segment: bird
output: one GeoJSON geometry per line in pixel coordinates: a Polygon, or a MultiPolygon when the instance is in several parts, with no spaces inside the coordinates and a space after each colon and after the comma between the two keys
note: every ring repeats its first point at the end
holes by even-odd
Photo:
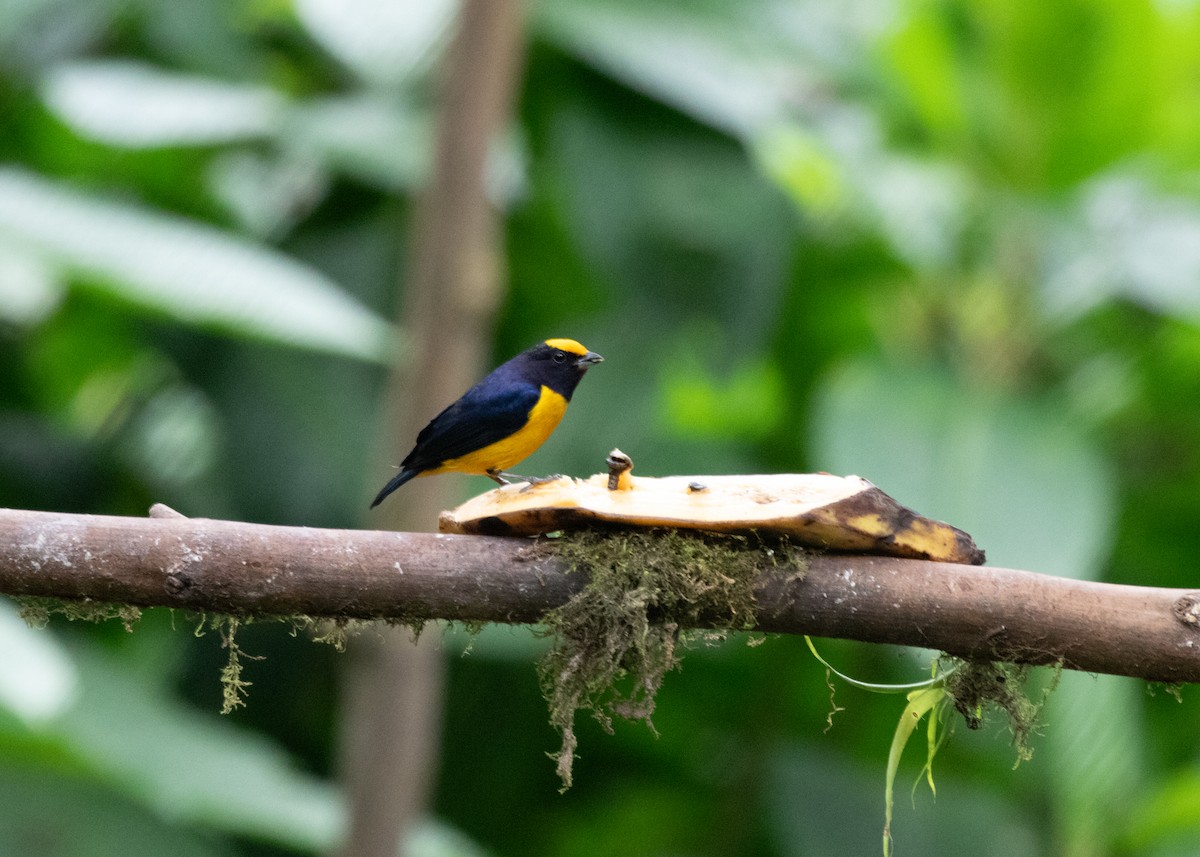
{"type": "Polygon", "coordinates": [[[415,477],[452,472],[485,475],[502,485],[516,478],[504,472],[529,456],[545,442],[563,418],[576,386],[589,368],[605,359],[572,339],[551,337],[502,364],[431,420],[418,435],[412,451],[402,460],[399,471],[383,487],[370,505],[374,509],[390,494],[415,477]]]}

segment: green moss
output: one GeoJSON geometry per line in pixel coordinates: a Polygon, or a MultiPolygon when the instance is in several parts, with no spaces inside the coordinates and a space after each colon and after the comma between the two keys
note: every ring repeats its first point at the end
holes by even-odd
{"type": "Polygon", "coordinates": [[[543,543],[544,548],[566,563],[570,572],[588,574],[588,584],[566,604],[547,613],[543,620],[544,631],[555,643],[539,664],[539,678],[550,709],[550,720],[563,737],[560,750],[553,755],[564,789],[570,788],[577,741],[574,729],[575,711],[588,709],[608,732],[614,716],[645,722],[651,728],[656,694],[666,674],[679,665],[681,652],[691,641],[717,639],[726,631],[754,628],[756,612],[754,587],[761,573],[781,564],[795,567],[804,552],[788,543],[767,543],[757,538],[687,533],[673,530],[579,532],[543,543]],[[713,630],[685,631],[700,625],[713,630]]]}
{"type": "Polygon", "coordinates": [[[231,615],[202,613],[198,615],[193,633],[198,639],[212,630],[218,634],[221,646],[228,651],[227,663],[221,668],[220,676],[223,692],[222,714],[228,714],[237,708],[245,706],[249,687],[253,684],[242,677],[242,658],[261,661],[261,657],[249,655],[242,650],[236,640],[237,631],[242,624],[248,624],[254,620],[249,617],[240,617],[231,615]]]}
{"type": "Polygon", "coordinates": [[[401,616],[380,617],[377,621],[383,622],[391,628],[407,629],[410,633],[414,644],[418,641],[426,626],[430,620],[401,615],[401,616]]]}
{"type": "Polygon", "coordinates": [[[85,599],[76,600],[41,597],[19,597],[14,599],[19,607],[19,615],[27,624],[34,628],[44,628],[55,615],[63,616],[70,621],[82,621],[98,623],[116,619],[122,622],[127,632],[132,632],[134,626],[141,617],[141,609],[133,605],[101,602],[85,599]]]}
{"type": "MultiPolygon", "coordinates": [[[[222,647],[228,651],[227,661],[219,674],[223,690],[222,714],[229,714],[237,708],[245,706],[251,682],[242,678],[243,667],[241,660],[244,653],[236,642],[236,633],[240,623],[238,619],[223,616],[224,621],[219,629],[222,647]]],[[[246,656],[256,660],[262,657],[246,656]]]]}
{"type": "Polygon", "coordinates": [[[1061,670],[1061,663],[1037,702],[1031,700],[1026,689],[1027,681],[1033,667],[1004,662],[970,661],[943,654],[937,665],[935,677],[911,690],[907,695],[907,703],[899,719],[889,752],[885,786],[885,821],[882,839],[882,854],[887,857],[891,854],[894,786],[901,755],[921,720],[927,716],[926,760],[922,771],[934,795],[933,762],[949,732],[940,728],[951,707],[958,709],[970,729],[979,729],[988,715],[997,709],[1007,717],[1017,756],[1014,767],[1031,758],[1030,737],[1036,729],[1038,715],[1048,696],[1055,689],[1061,670]]]}
{"type": "Polygon", "coordinates": [[[1155,696],[1160,689],[1168,695],[1172,697],[1177,703],[1182,703],[1182,695],[1183,683],[1147,682],[1147,692],[1151,697],[1155,696]]]}
{"type": "Polygon", "coordinates": [[[315,642],[331,646],[340,653],[345,651],[349,639],[356,637],[364,631],[374,627],[376,623],[371,620],[354,619],[342,617],[334,618],[313,617],[305,615],[287,616],[285,620],[289,625],[292,636],[298,636],[302,633],[306,634],[315,642]]]}
{"type": "Polygon", "coordinates": [[[1025,686],[1033,667],[1003,662],[969,661],[945,657],[942,664],[946,671],[945,692],[970,729],[979,729],[990,709],[1002,712],[1007,718],[1017,755],[1016,765],[1032,757],[1029,740],[1036,729],[1037,719],[1046,699],[1056,686],[1061,670],[1061,664],[1036,703],[1029,696],[1025,686]]]}
{"type": "MultiPolygon", "coordinates": [[[[45,628],[54,615],[62,616],[71,621],[104,622],[115,619],[122,622],[126,631],[130,633],[142,614],[141,608],[126,604],[99,602],[88,599],[71,600],[40,597],[16,598],[20,608],[20,616],[33,628],[45,628]]],[[[228,651],[228,659],[220,674],[223,691],[222,713],[228,713],[244,705],[251,683],[242,677],[243,659],[259,659],[243,652],[236,642],[236,634],[240,625],[251,620],[227,615],[213,614],[201,614],[195,629],[196,636],[201,636],[209,630],[218,631],[222,647],[228,651]]]]}
{"type": "MultiPolygon", "coordinates": [[[[303,632],[310,634],[314,641],[331,645],[343,652],[348,639],[383,622],[391,626],[408,628],[416,640],[424,625],[424,620],[401,617],[389,617],[372,620],[341,618],[321,618],[304,615],[283,616],[267,615],[253,617],[211,613],[200,613],[195,615],[194,635],[199,637],[211,632],[217,632],[221,647],[229,653],[220,673],[223,695],[222,713],[226,714],[246,705],[252,683],[244,677],[244,660],[261,660],[258,656],[248,654],[237,644],[237,633],[240,627],[253,621],[275,621],[289,625],[293,636],[303,632]]],[[[126,631],[131,632],[142,614],[141,608],[127,604],[31,596],[15,598],[21,616],[32,628],[45,628],[53,616],[63,616],[69,620],[99,623],[115,619],[122,622],[126,631]]],[[[476,632],[483,623],[465,623],[468,628],[476,632]]]]}

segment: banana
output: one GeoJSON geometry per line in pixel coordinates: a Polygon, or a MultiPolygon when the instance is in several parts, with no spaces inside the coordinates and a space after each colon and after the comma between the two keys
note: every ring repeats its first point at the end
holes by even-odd
{"type": "Polygon", "coordinates": [[[866,479],[856,476],[841,477],[823,473],[719,476],[631,477],[632,461],[615,449],[609,460],[610,472],[583,480],[566,477],[501,486],[440,515],[439,530],[445,533],[528,536],[597,525],[680,528],[722,533],[758,533],[785,536],[800,545],[828,551],[866,553],[974,565],[982,564],[986,558],[969,534],[946,523],[926,518],[903,506],[866,479]]]}

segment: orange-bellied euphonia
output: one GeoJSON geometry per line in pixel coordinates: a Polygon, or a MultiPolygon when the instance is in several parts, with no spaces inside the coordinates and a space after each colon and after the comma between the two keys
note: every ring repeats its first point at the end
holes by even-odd
{"type": "Polygon", "coordinates": [[[370,506],[374,508],[391,493],[414,477],[450,472],[486,475],[501,484],[506,484],[503,471],[528,457],[545,441],[561,421],[576,386],[590,366],[604,359],[572,339],[548,339],[501,365],[443,411],[419,433],[414,447],[401,464],[399,472],[383,487],[370,506]]]}

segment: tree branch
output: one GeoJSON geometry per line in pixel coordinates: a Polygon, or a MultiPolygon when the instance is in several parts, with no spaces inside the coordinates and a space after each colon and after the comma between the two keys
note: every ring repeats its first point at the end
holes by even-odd
{"type": "MultiPolygon", "coordinates": [[[[527,623],[568,599],[585,582],[528,539],[299,528],[188,518],[144,519],[0,510],[0,592],[21,596],[50,596],[244,614],[306,615],[350,618],[440,619],[527,623]]],[[[964,657],[1040,664],[1061,661],[1069,668],[1168,682],[1200,682],[1200,591],[1086,582],[1014,570],[859,555],[814,556],[804,580],[790,580],[787,570],[763,578],[757,589],[760,630],[929,647],[964,657]]]]}

